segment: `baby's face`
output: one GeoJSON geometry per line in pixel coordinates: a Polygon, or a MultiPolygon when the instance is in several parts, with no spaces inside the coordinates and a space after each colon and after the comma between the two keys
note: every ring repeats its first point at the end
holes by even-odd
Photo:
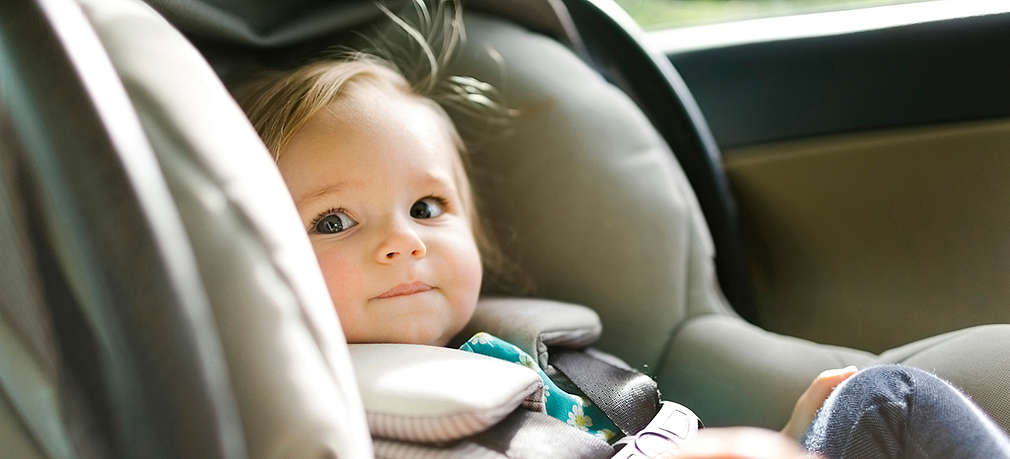
{"type": "Polygon", "coordinates": [[[352,93],[315,115],[294,135],[277,162],[305,225],[349,343],[382,342],[443,345],[470,320],[481,285],[481,262],[457,183],[458,153],[444,120],[422,100],[387,89],[361,83],[352,93]]]}

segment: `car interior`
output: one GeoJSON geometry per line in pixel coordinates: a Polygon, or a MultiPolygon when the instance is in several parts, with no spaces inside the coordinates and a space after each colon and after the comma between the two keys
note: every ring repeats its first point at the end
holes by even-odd
{"type": "MultiPolygon", "coordinates": [[[[1009,10],[845,33],[694,48],[675,41],[691,35],[647,34],[612,0],[466,0],[466,41],[453,62],[453,72],[492,83],[519,113],[505,134],[493,136],[473,154],[471,178],[496,239],[534,283],[530,293],[494,288],[478,305],[478,316],[491,321],[536,321],[527,348],[593,345],[656,379],[663,398],[688,406],[709,426],[746,425],[780,429],[799,395],[822,369],[896,362],[933,371],[962,389],[1005,430],[1010,429],[1010,165],[1009,10]]],[[[371,1],[85,0],[9,0],[0,4],[0,287],[0,443],[11,457],[283,457],[524,456],[514,445],[493,451],[471,440],[529,402],[530,373],[506,362],[473,376],[490,396],[477,402],[451,380],[432,378],[432,369],[459,359],[456,350],[347,344],[313,253],[278,170],[229,90],[265,66],[285,66],[351,38],[384,17],[371,1]],[[462,418],[470,430],[450,438],[431,433],[462,418]]],[[[538,441],[518,434],[513,443],[538,441]]]]}

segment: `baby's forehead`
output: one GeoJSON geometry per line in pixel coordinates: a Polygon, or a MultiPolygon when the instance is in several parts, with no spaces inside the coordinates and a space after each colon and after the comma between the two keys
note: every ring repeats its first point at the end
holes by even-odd
{"type": "MultiPolygon", "coordinates": [[[[382,104],[392,106],[398,110],[409,110],[439,125],[442,129],[455,133],[456,131],[453,121],[439,104],[430,98],[415,93],[407,86],[385,78],[363,78],[348,83],[344,89],[327,104],[325,110],[338,119],[347,119],[347,112],[361,112],[363,108],[382,104]]],[[[355,118],[348,121],[360,121],[355,118]]]]}
{"type": "Polygon", "coordinates": [[[279,158],[279,165],[286,176],[292,178],[299,194],[317,194],[306,189],[328,188],[331,192],[345,191],[351,188],[367,188],[376,183],[398,188],[407,186],[436,187],[454,189],[459,187],[461,161],[456,143],[441,117],[419,99],[385,93],[367,94],[335,104],[311,119],[290,142],[288,150],[279,158]]]}
{"type": "Polygon", "coordinates": [[[338,125],[345,129],[367,132],[377,146],[385,140],[394,141],[400,136],[410,135],[410,141],[416,142],[418,156],[427,161],[437,161],[447,154],[450,161],[446,164],[462,163],[466,150],[462,140],[451,119],[439,104],[428,98],[380,84],[357,85],[340,98],[335,100],[325,108],[324,119],[310,120],[320,122],[325,126],[318,131],[327,136],[330,126],[338,125]]]}

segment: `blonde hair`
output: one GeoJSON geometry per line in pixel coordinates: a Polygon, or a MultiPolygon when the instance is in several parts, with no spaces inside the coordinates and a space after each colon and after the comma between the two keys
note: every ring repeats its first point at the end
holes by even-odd
{"type": "Polygon", "coordinates": [[[236,97],[275,160],[279,160],[283,150],[294,135],[309,119],[332,103],[348,95],[355,83],[365,80],[386,83],[406,94],[411,94],[409,86],[402,76],[379,59],[362,55],[355,60],[327,59],[313,62],[286,73],[277,71],[244,86],[236,92],[236,97]]]}
{"type": "Polygon", "coordinates": [[[459,0],[438,0],[435,9],[429,9],[423,0],[414,0],[418,26],[414,27],[380,3],[375,4],[408,39],[405,44],[392,40],[395,34],[379,33],[369,41],[370,51],[330,50],[327,56],[287,72],[270,72],[235,90],[235,96],[275,160],[279,159],[289,141],[308,120],[332,103],[352,93],[357,85],[370,82],[388,85],[406,95],[421,97],[430,102],[433,110],[445,123],[459,154],[454,173],[461,200],[479,250],[485,273],[484,291],[508,289],[513,293],[526,293],[530,283],[522,276],[517,266],[506,257],[487,234],[466,172],[470,169],[469,152],[449,112],[463,118],[476,118],[486,125],[503,125],[516,114],[499,101],[499,96],[493,86],[471,77],[446,75],[446,68],[464,33],[459,0]]]}

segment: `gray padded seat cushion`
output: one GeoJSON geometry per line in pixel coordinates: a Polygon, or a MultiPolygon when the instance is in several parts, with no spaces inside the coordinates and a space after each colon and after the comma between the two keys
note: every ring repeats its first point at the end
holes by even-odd
{"type": "Polygon", "coordinates": [[[657,378],[665,398],[688,405],[710,425],[755,425],[778,429],[786,422],[797,397],[821,370],[852,365],[864,367],[878,363],[901,362],[934,371],[964,389],[1005,428],[1010,424],[1010,397],[1006,396],[1010,378],[1010,326],[978,327],[908,345],[880,356],[854,349],[824,345],[767,332],[738,318],[721,296],[713,268],[714,250],[706,224],[687,180],[665,142],[629,98],[550,38],[477,14],[467,16],[468,42],[454,65],[459,73],[472,75],[496,85],[521,113],[513,126],[514,132],[475,151],[473,178],[485,213],[507,249],[538,284],[534,295],[588,306],[598,312],[604,327],[598,346],[657,378]]]}

